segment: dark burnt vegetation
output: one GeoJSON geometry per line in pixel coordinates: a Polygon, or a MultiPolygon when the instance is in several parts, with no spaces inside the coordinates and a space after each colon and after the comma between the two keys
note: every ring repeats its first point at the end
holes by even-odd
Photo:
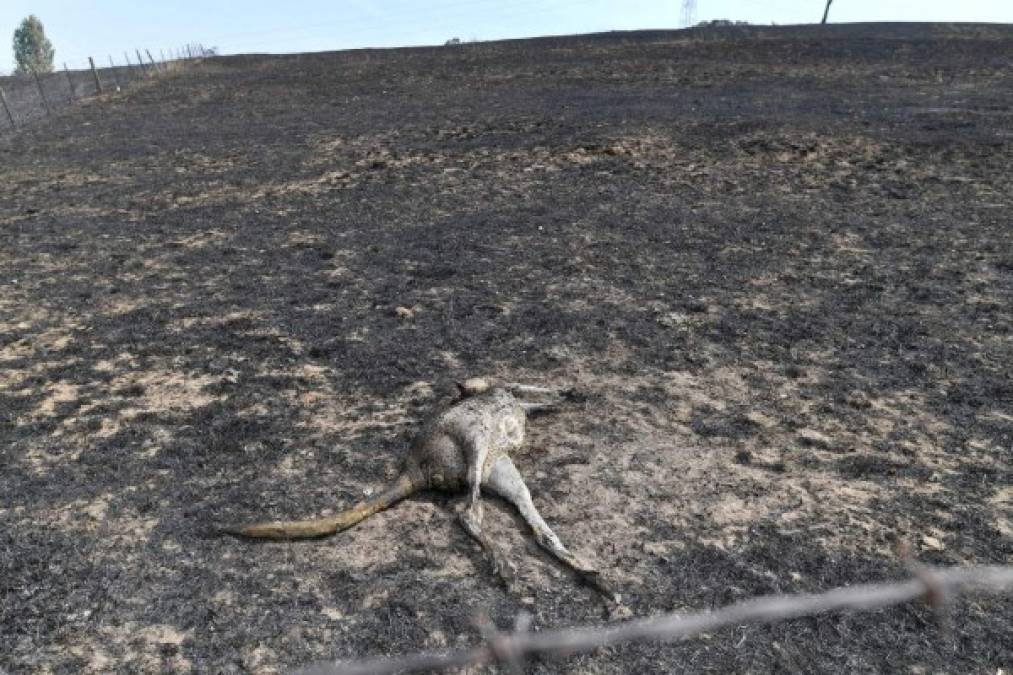
{"type": "MultiPolygon", "coordinates": [[[[213,524],[260,517],[313,515],[348,504],[395,473],[404,440],[453,379],[480,373],[576,382],[583,398],[562,414],[537,420],[518,464],[561,537],[614,572],[634,613],[708,608],[761,593],[807,591],[907,574],[894,549],[902,541],[936,564],[1010,563],[1013,420],[1013,243],[1010,232],[1013,107],[1012,31],[1002,26],[884,25],[649,32],[391,51],[217,58],[0,138],[0,668],[11,670],[256,670],[340,657],[459,645],[479,638],[471,617],[482,609],[503,627],[523,608],[540,627],[601,620],[593,595],[559,579],[520,532],[511,540],[525,593],[511,596],[489,580],[480,555],[453,522],[453,501],[437,495],[411,500],[331,540],[309,544],[248,546],[207,536],[213,524]]],[[[939,634],[926,607],[807,619],[664,646],[633,646],[530,668],[532,672],[991,672],[1012,662],[1010,601],[978,600],[955,606],[950,633],[939,634]]],[[[489,505],[489,528],[510,538],[520,528],[507,509],[489,505]]]]}

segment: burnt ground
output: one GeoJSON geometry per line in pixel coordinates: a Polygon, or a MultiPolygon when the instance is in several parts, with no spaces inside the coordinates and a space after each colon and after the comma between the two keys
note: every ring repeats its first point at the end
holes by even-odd
{"type": "MultiPolygon", "coordinates": [[[[538,629],[603,621],[602,604],[538,551],[509,509],[493,501],[486,517],[521,569],[521,592],[506,593],[453,517],[454,497],[433,494],[410,500],[330,540],[256,546],[206,535],[217,523],[327,513],[393,474],[405,439],[454,378],[477,374],[577,384],[585,401],[532,424],[530,447],[517,459],[544,513],[566,542],[607,569],[635,615],[709,608],[759,594],[807,591],[906,575],[896,545],[907,541],[925,562],[946,565],[1013,562],[1013,233],[1013,28],[1007,26],[859,25],[830,27],[634,33],[404,50],[217,58],[90,102],[0,141],[0,667],[13,671],[266,671],[327,659],[466,645],[480,639],[472,618],[482,610],[504,627],[525,609],[538,629]]],[[[994,672],[1013,665],[1013,602],[978,598],[956,603],[950,630],[941,634],[924,606],[730,629],[679,644],[630,646],[528,667],[531,672],[994,672]]]]}

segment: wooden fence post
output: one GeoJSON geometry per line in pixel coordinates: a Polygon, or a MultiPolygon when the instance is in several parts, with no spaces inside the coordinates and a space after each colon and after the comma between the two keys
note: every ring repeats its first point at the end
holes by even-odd
{"type": "Polygon", "coordinates": [[[91,69],[94,79],[96,87],[98,93],[102,94],[102,87],[100,79],[92,57],[88,57],[91,69]]]}
{"type": "Polygon", "coordinates": [[[37,71],[33,67],[32,73],[44,107],[47,117],[52,114],[48,101],[46,97],[37,71]]]}
{"type": "Polygon", "coordinates": [[[112,56],[108,55],[110,66],[111,73],[116,87],[118,89],[120,88],[120,84],[119,79],[116,73],[116,67],[112,56]]]}
{"type": "Polygon", "coordinates": [[[64,62],[64,69],[66,77],[68,81],[70,93],[70,102],[73,103],[76,101],[76,97],[73,80],[70,73],[68,68],[66,62],[64,62]]]}
{"type": "Polygon", "coordinates": [[[11,111],[9,106],[7,100],[4,90],[0,87],[0,101],[2,104],[12,129],[16,129],[17,127],[15,123],[14,118],[11,111]]]}

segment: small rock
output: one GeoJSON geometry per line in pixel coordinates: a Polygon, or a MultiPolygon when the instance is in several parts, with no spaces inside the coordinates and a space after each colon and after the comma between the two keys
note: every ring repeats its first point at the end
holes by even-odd
{"type": "Polygon", "coordinates": [[[432,386],[430,383],[423,381],[417,381],[407,386],[405,392],[410,399],[417,400],[423,400],[432,398],[434,394],[432,386]]]}
{"type": "Polygon", "coordinates": [[[792,379],[800,379],[806,375],[806,371],[799,366],[794,364],[791,364],[786,367],[784,372],[786,376],[792,379]]]}
{"type": "Polygon", "coordinates": [[[770,429],[776,426],[776,421],[766,415],[757,411],[751,411],[744,416],[747,421],[756,426],[765,429],[770,429]]]}
{"type": "Polygon", "coordinates": [[[657,323],[663,327],[672,328],[678,327],[686,324],[689,320],[688,316],[679,312],[667,312],[656,317],[657,323]]]}
{"type": "Polygon", "coordinates": [[[668,547],[660,542],[644,542],[642,545],[643,550],[647,553],[655,556],[665,562],[668,562],[668,547]]]}
{"type": "Polygon", "coordinates": [[[799,438],[803,445],[824,449],[829,449],[832,444],[832,439],[821,432],[811,429],[803,429],[798,432],[799,438]]]}
{"type": "Polygon", "coordinates": [[[561,345],[555,345],[544,350],[545,357],[557,362],[562,362],[569,361],[573,359],[572,351],[566,347],[561,345]]]}
{"type": "Polygon", "coordinates": [[[863,394],[855,392],[848,393],[845,398],[845,403],[851,407],[857,409],[867,409],[871,408],[871,402],[863,394]]]}

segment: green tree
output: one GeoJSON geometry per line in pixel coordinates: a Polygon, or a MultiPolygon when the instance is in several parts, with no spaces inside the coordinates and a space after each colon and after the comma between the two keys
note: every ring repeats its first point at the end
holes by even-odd
{"type": "Polygon", "coordinates": [[[16,73],[29,73],[33,71],[41,73],[51,72],[53,68],[54,50],[50,41],[46,38],[43,25],[36,16],[31,15],[24,19],[18,28],[14,31],[13,42],[13,48],[16,65],[16,73]]]}

